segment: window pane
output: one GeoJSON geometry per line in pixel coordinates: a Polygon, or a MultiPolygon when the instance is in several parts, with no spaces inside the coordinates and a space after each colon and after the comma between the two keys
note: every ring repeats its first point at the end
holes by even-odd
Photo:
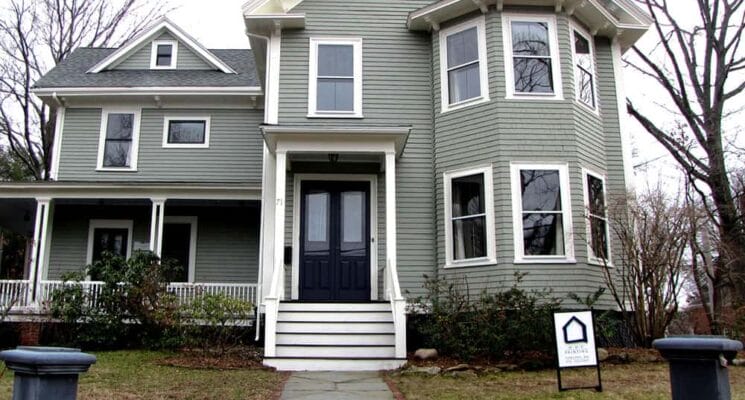
{"type": "Polygon", "coordinates": [[[172,57],[172,45],[168,44],[162,44],[157,46],[156,61],[156,66],[170,66],[172,57]]]}
{"type": "Polygon", "coordinates": [[[344,76],[353,77],[353,45],[318,45],[318,76],[344,76]]]}
{"type": "Polygon", "coordinates": [[[513,54],[516,56],[521,55],[544,56],[549,56],[550,54],[548,23],[544,22],[512,22],[512,40],[513,54]]]}
{"type": "Polygon", "coordinates": [[[560,188],[560,178],[558,170],[521,170],[522,207],[523,211],[562,211],[560,188]]]}
{"type": "Polygon", "coordinates": [[[128,167],[130,164],[130,155],[131,141],[127,140],[126,141],[118,140],[106,140],[105,145],[103,163],[103,167],[128,167]]]}
{"type": "Polygon", "coordinates": [[[365,215],[364,192],[343,192],[341,197],[342,209],[342,242],[351,243],[358,243],[363,241],[363,232],[365,228],[365,215]]]}
{"type": "Polygon", "coordinates": [[[576,70],[576,80],[578,85],[577,90],[578,99],[588,105],[594,108],[595,106],[595,97],[593,80],[593,76],[587,71],[581,67],[578,66],[576,70]]]}
{"type": "Polygon", "coordinates": [[[101,259],[101,255],[104,251],[109,252],[122,257],[126,257],[127,249],[128,229],[96,228],[94,231],[94,239],[93,260],[94,262],[101,259]]]}
{"type": "Polygon", "coordinates": [[[486,218],[483,216],[457,220],[452,221],[453,225],[453,256],[454,260],[458,260],[482,257],[486,257],[486,237],[485,224],[486,218]]]}
{"type": "Polygon", "coordinates": [[[564,235],[562,223],[562,214],[555,214],[528,213],[523,215],[524,255],[564,255],[564,235]]]}
{"type": "Polygon", "coordinates": [[[106,137],[108,139],[131,139],[133,130],[134,114],[120,114],[112,113],[108,115],[106,137]]]}
{"type": "Polygon", "coordinates": [[[306,241],[311,242],[328,242],[328,213],[330,197],[328,193],[323,192],[321,193],[310,193],[306,195],[306,208],[305,212],[306,218],[306,241]]]}
{"type": "Polygon", "coordinates": [[[580,55],[590,55],[590,48],[589,41],[582,35],[575,31],[574,33],[575,41],[575,54],[580,55]]]}
{"type": "Polygon", "coordinates": [[[605,203],[603,185],[603,181],[591,175],[587,175],[588,196],[589,210],[591,214],[605,217],[605,203]]]}
{"type": "Polygon", "coordinates": [[[447,39],[447,67],[450,68],[470,62],[478,60],[478,47],[477,28],[473,27],[468,29],[448,36],[447,39]]]}
{"type": "Polygon", "coordinates": [[[479,63],[475,63],[467,66],[452,70],[448,72],[449,96],[449,100],[450,104],[456,103],[481,96],[480,89],[480,78],[479,63]]]}
{"type": "Polygon", "coordinates": [[[590,221],[591,241],[590,245],[592,253],[592,256],[602,259],[606,259],[608,254],[608,242],[606,234],[606,221],[600,218],[590,217],[590,221]]]}
{"type": "Polygon", "coordinates": [[[353,111],[354,95],[354,80],[349,78],[319,78],[317,86],[317,109],[324,111],[353,111]]]}
{"type": "Polygon", "coordinates": [[[206,121],[179,121],[171,120],[169,124],[168,143],[174,143],[197,144],[205,143],[205,133],[206,121]]]}
{"type": "Polygon", "coordinates": [[[519,93],[553,93],[552,67],[550,58],[526,58],[514,57],[513,63],[515,91],[519,93]]]}
{"type": "Polygon", "coordinates": [[[481,214],[485,212],[484,195],[484,178],[483,173],[469,176],[456,178],[452,179],[451,185],[452,189],[452,217],[454,218],[471,215],[481,214]]]}

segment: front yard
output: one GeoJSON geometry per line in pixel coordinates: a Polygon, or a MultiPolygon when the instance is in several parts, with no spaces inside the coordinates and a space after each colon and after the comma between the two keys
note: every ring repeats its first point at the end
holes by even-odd
{"type": "MultiPolygon", "coordinates": [[[[591,390],[570,391],[558,393],[555,370],[547,370],[536,372],[500,372],[469,377],[453,377],[445,375],[428,376],[416,375],[402,375],[395,372],[388,375],[407,400],[454,400],[458,399],[479,400],[541,400],[545,399],[600,400],[620,399],[629,400],[670,400],[668,364],[659,362],[657,363],[638,363],[623,365],[603,365],[602,370],[604,393],[596,393],[591,390]]],[[[733,400],[745,400],[745,367],[730,367],[730,377],[733,400]]],[[[564,377],[572,379],[579,386],[591,385],[593,377],[592,370],[580,375],[572,372],[562,373],[564,377]]]]}
{"type": "MultiPolygon", "coordinates": [[[[102,400],[121,399],[125,400],[148,399],[244,399],[260,400],[277,398],[284,378],[282,374],[262,369],[198,369],[160,365],[174,354],[148,351],[116,351],[94,353],[97,357],[97,363],[92,366],[89,372],[83,375],[80,382],[79,400],[102,400]]],[[[6,370],[0,381],[0,398],[11,399],[13,375],[11,371],[6,370]]]]}

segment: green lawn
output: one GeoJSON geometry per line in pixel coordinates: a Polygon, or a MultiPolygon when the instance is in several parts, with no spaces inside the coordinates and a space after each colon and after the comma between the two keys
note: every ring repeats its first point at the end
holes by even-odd
{"type": "MultiPolygon", "coordinates": [[[[96,352],[97,362],[81,379],[79,389],[79,400],[146,399],[274,399],[283,381],[283,375],[268,370],[244,369],[217,370],[213,369],[196,369],[157,365],[157,361],[174,354],[144,351],[96,352]]],[[[0,382],[0,398],[7,399],[11,397],[13,373],[6,370],[0,382]]]]}
{"type": "MultiPolygon", "coordinates": [[[[601,400],[619,399],[630,400],[670,400],[668,367],[666,363],[641,364],[603,366],[602,372],[604,389],[604,393],[596,393],[591,390],[570,391],[558,393],[555,370],[536,372],[502,372],[470,378],[455,378],[447,376],[400,376],[395,373],[389,375],[407,400],[443,400],[447,399],[490,400],[540,400],[544,399],[601,400]]],[[[745,400],[745,367],[730,367],[733,400],[745,400]]],[[[589,385],[592,381],[592,375],[570,371],[566,376],[579,386],[589,385]]]]}

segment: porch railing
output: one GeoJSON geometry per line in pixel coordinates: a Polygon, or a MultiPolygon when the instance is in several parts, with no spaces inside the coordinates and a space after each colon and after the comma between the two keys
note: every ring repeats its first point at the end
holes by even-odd
{"type": "MultiPolygon", "coordinates": [[[[30,302],[32,286],[28,280],[0,280],[0,307],[6,308],[10,307],[15,308],[32,306],[34,305],[43,307],[49,304],[55,291],[71,285],[79,285],[90,302],[89,307],[96,307],[104,283],[99,281],[64,282],[57,280],[41,280],[36,304],[30,302]]],[[[257,306],[257,284],[251,283],[170,283],[167,287],[168,291],[176,295],[180,305],[188,304],[197,297],[206,294],[223,294],[229,297],[250,302],[257,306]]]]}
{"type": "Polygon", "coordinates": [[[406,301],[401,292],[397,269],[395,262],[387,258],[385,272],[386,296],[390,302],[393,316],[395,336],[395,354],[396,358],[406,358],[406,301]]]}

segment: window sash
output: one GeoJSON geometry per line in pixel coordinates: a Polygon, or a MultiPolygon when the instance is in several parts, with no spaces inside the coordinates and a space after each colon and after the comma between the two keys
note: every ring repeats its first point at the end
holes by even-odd
{"type": "Polygon", "coordinates": [[[173,45],[169,44],[158,44],[156,48],[156,66],[168,66],[172,65],[173,45]]]}
{"type": "Polygon", "coordinates": [[[107,120],[105,133],[102,165],[103,167],[126,168],[131,166],[132,149],[134,136],[135,115],[131,113],[111,113],[106,116],[107,120]],[[127,136],[117,136],[111,137],[112,133],[111,129],[115,129],[116,127],[112,127],[110,123],[112,116],[117,116],[120,115],[125,115],[130,116],[130,124],[127,136]],[[129,144],[126,148],[127,154],[122,157],[113,158],[109,154],[109,150],[113,151],[118,149],[118,146],[114,146],[115,143],[125,143],[129,144]],[[121,158],[121,162],[115,162],[119,160],[121,158]]]}
{"type": "Polygon", "coordinates": [[[207,121],[203,120],[168,120],[168,127],[167,144],[206,144],[206,131],[207,121]],[[176,124],[187,124],[192,125],[201,124],[201,140],[197,141],[182,140],[178,140],[174,137],[174,133],[173,129],[176,124]]]}

